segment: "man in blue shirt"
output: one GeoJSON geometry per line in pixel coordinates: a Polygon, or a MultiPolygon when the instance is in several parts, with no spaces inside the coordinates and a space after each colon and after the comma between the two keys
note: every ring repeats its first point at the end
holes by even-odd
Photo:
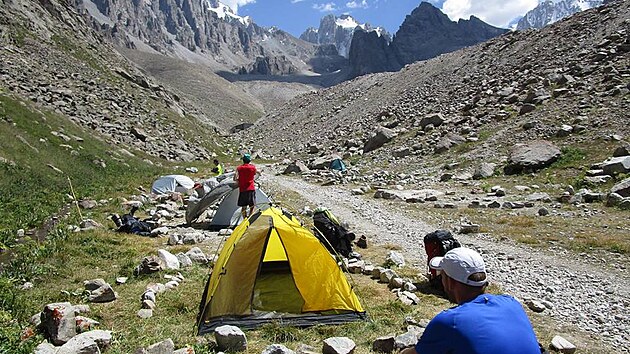
{"type": "Polygon", "coordinates": [[[436,257],[430,260],[430,267],[440,272],[443,286],[449,300],[457,305],[438,314],[428,325],[415,347],[404,350],[403,354],[540,354],[541,350],[531,324],[520,303],[510,296],[484,294],[487,284],[485,265],[482,256],[471,249],[461,247],[450,250],[442,257],[436,257]]]}

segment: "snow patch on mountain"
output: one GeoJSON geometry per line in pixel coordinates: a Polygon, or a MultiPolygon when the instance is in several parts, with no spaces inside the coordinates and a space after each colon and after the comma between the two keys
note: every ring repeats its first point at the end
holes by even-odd
{"type": "Polygon", "coordinates": [[[209,0],[209,5],[208,9],[216,13],[219,18],[228,21],[235,20],[240,22],[246,26],[250,25],[252,22],[251,17],[249,16],[242,17],[235,14],[231,8],[227,5],[219,1],[215,0],[209,0]]]}
{"type": "Polygon", "coordinates": [[[599,6],[603,5],[603,0],[544,0],[539,2],[538,6],[524,15],[519,21],[516,27],[517,30],[523,30],[531,28],[541,28],[547,25],[558,21],[575,13],[599,6]]]}

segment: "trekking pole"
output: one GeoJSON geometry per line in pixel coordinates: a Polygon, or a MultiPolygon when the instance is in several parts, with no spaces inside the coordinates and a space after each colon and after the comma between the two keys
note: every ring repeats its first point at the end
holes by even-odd
{"type": "Polygon", "coordinates": [[[67,180],[68,180],[71,191],[73,197],[74,203],[76,206],[77,210],[81,220],[83,220],[82,214],[73,188],[70,177],[68,175],[67,180]]]}

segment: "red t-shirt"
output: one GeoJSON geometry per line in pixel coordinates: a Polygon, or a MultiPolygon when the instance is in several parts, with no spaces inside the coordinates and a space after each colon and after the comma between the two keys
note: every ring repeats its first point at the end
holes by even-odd
{"type": "Polygon", "coordinates": [[[237,167],[238,178],[239,192],[250,191],[255,190],[254,180],[256,173],[256,167],[252,164],[247,163],[237,167]]]}

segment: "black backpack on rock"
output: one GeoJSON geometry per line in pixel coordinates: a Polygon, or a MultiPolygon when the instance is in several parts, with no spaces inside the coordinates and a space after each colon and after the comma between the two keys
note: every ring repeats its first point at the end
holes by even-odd
{"type": "Polygon", "coordinates": [[[437,230],[424,236],[424,244],[427,257],[427,267],[429,268],[429,280],[432,286],[438,288],[442,288],[441,279],[437,272],[429,267],[428,267],[428,263],[433,257],[444,256],[449,250],[460,247],[462,245],[453,236],[449,230],[437,230]]]}

